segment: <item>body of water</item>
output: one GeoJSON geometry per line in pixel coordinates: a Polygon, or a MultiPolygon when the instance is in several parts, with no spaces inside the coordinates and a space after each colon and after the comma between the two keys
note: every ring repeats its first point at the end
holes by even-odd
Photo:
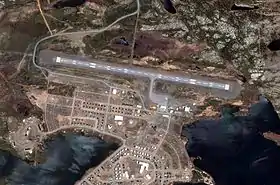
{"type": "MultiPolygon", "coordinates": [[[[280,120],[270,101],[263,97],[261,97],[258,103],[252,105],[247,116],[237,116],[231,111],[224,111],[220,119],[216,120],[202,120],[183,126],[182,134],[188,138],[188,142],[186,145],[186,149],[191,157],[197,158],[194,161],[195,166],[209,173],[214,179],[217,185],[274,185],[280,183],[280,176],[278,171],[280,168],[280,147],[274,142],[263,137],[263,132],[273,132],[279,134],[280,128],[280,120]]],[[[185,185],[190,185],[189,183],[185,183],[185,185]]]]}
{"type": "Polygon", "coordinates": [[[67,134],[65,135],[60,135],[55,137],[55,139],[47,144],[46,161],[42,164],[36,166],[32,166],[4,151],[0,151],[0,169],[1,177],[5,177],[8,184],[13,185],[71,185],[80,179],[89,168],[96,166],[104,160],[108,156],[110,151],[117,149],[117,144],[112,144],[96,138],[83,136],[72,134],[67,134]]]}

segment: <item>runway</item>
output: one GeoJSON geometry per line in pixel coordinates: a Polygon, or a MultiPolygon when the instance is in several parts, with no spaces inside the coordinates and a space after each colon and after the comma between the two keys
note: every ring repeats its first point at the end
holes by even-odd
{"type": "Polygon", "coordinates": [[[118,74],[129,75],[133,76],[146,77],[152,79],[152,80],[159,79],[171,82],[181,83],[195,85],[204,87],[217,89],[225,91],[231,91],[231,85],[226,83],[220,83],[187,77],[183,75],[167,72],[162,73],[158,71],[150,69],[143,68],[137,67],[127,67],[104,62],[100,61],[93,61],[95,60],[88,61],[77,56],[69,56],[63,53],[58,52],[49,50],[44,50],[40,52],[40,59],[47,63],[51,62],[55,62],[57,64],[74,66],[77,68],[86,68],[93,69],[98,71],[118,74]]]}

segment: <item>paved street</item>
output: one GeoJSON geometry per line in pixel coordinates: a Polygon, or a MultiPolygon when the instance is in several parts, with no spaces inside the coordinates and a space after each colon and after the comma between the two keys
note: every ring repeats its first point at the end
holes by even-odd
{"type": "Polygon", "coordinates": [[[165,138],[169,130],[171,115],[167,112],[162,112],[145,110],[141,101],[135,102],[130,95],[139,96],[137,93],[131,90],[105,85],[102,92],[97,88],[86,88],[80,87],[76,89],[72,97],[67,97],[49,94],[47,99],[45,121],[47,125],[48,131],[44,132],[44,136],[52,134],[64,129],[76,128],[90,130],[118,139],[123,145],[89,173],[84,176],[78,184],[81,185],[99,185],[113,184],[125,185],[127,184],[140,185],[156,184],[157,181],[164,185],[173,182],[174,180],[179,181],[188,182],[192,177],[191,169],[188,163],[184,162],[182,155],[188,159],[187,152],[179,153],[176,147],[183,148],[183,142],[175,142],[177,143],[168,142],[165,138]],[[122,103],[128,98],[132,103],[125,105],[122,103]],[[155,130],[150,126],[156,123],[159,127],[155,130]],[[163,147],[169,145],[171,149],[163,147]]]}
{"type": "MultiPolygon", "coordinates": [[[[43,72],[48,71],[48,80],[54,79],[64,84],[79,84],[76,88],[72,97],[67,97],[49,94],[46,103],[44,121],[47,126],[47,130],[43,136],[52,134],[62,130],[73,128],[93,131],[108,136],[118,139],[122,144],[119,148],[94,169],[89,170],[87,174],[76,184],[79,185],[109,185],[107,184],[122,185],[130,184],[137,185],[146,185],[150,184],[159,185],[165,185],[176,181],[189,182],[192,178],[192,168],[190,160],[184,146],[184,142],[180,138],[175,135],[173,130],[178,120],[174,120],[177,113],[181,115],[186,113],[186,109],[179,109],[174,113],[175,107],[172,107],[172,111],[168,109],[160,109],[161,105],[168,105],[162,107],[168,107],[169,94],[161,94],[153,92],[155,84],[159,81],[170,82],[175,85],[187,84],[193,89],[198,90],[193,87],[205,87],[198,89],[216,97],[225,98],[233,98],[240,94],[241,88],[237,82],[226,80],[216,80],[206,77],[187,75],[182,72],[168,72],[155,69],[116,64],[89,58],[67,54],[49,50],[43,50],[39,51],[39,45],[43,42],[59,36],[91,35],[98,34],[108,30],[122,20],[132,16],[138,16],[140,11],[140,1],[136,0],[137,4],[137,9],[132,13],[128,14],[116,19],[113,23],[103,28],[70,32],[59,32],[41,39],[35,44],[32,58],[34,66],[43,72]],[[142,95],[135,89],[128,89],[112,86],[105,81],[92,78],[81,72],[82,76],[77,76],[73,74],[66,74],[60,73],[54,68],[65,69],[89,69],[84,71],[96,73],[101,72],[108,75],[113,74],[126,77],[131,77],[146,78],[150,79],[149,94],[144,96],[148,96],[152,102],[159,106],[154,110],[150,110],[145,107],[145,103],[142,95]]],[[[137,23],[135,29],[135,34],[137,29],[137,23]]]]}

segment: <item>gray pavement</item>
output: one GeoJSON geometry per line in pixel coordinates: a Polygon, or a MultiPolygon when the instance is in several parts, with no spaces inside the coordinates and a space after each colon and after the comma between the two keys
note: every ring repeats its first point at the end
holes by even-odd
{"type": "Polygon", "coordinates": [[[172,82],[187,84],[201,86],[203,87],[216,89],[224,91],[231,91],[233,88],[230,83],[220,83],[211,81],[203,80],[196,78],[191,78],[184,75],[174,73],[170,72],[161,72],[156,70],[138,67],[129,67],[119,65],[96,60],[88,59],[82,57],[69,55],[59,52],[48,50],[42,50],[39,55],[40,63],[47,63],[51,62],[51,63],[55,62],[56,64],[72,66],[78,68],[84,68],[93,69],[101,72],[105,72],[125,75],[129,75],[149,78],[152,80],[159,79],[172,82]]]}

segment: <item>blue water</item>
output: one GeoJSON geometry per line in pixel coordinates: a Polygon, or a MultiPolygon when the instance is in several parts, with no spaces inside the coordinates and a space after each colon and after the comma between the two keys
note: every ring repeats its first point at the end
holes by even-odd
{"type": "Polygon", "coordinates": [[[36,166],[32,166],[4,151],[0,151],[0,167],[1,177],[5,176],[8,184],[13,185],[72,185],[83,176],[86,170],[97,165],[106,158],[111,150],[115,150],[117,148],[116,144],[109,144],[102,140],[96,138],[70,134],[65,135],[58,135],[52,142],[48,143],[46,158],[47,156],[45,163],[36,166]]]}
{"type": "MultiPolygon", "coordinates": [[[[280,167],[280,147],[274,142],[263,137],[262,133],[269,131],[280,134],[280,120],[270,101],[261,96],[259,102],[251,106],[248,115],[244,116],[235,116],[234,111],[223,111],[220,119],[216,120],[200,120],[190,125],[186,125],[183,127],[182,134],[188,138],[188,142],[186,145],[186,149],[191,157],[197,158],[194,161],[195,166],[209,173],[214,179],[217,185],[273,185],[280,184],[280,177],[279,173],[280,167]]],[[[185,183],[185,185],[189,185],[192,183],[185,183]]]]}

